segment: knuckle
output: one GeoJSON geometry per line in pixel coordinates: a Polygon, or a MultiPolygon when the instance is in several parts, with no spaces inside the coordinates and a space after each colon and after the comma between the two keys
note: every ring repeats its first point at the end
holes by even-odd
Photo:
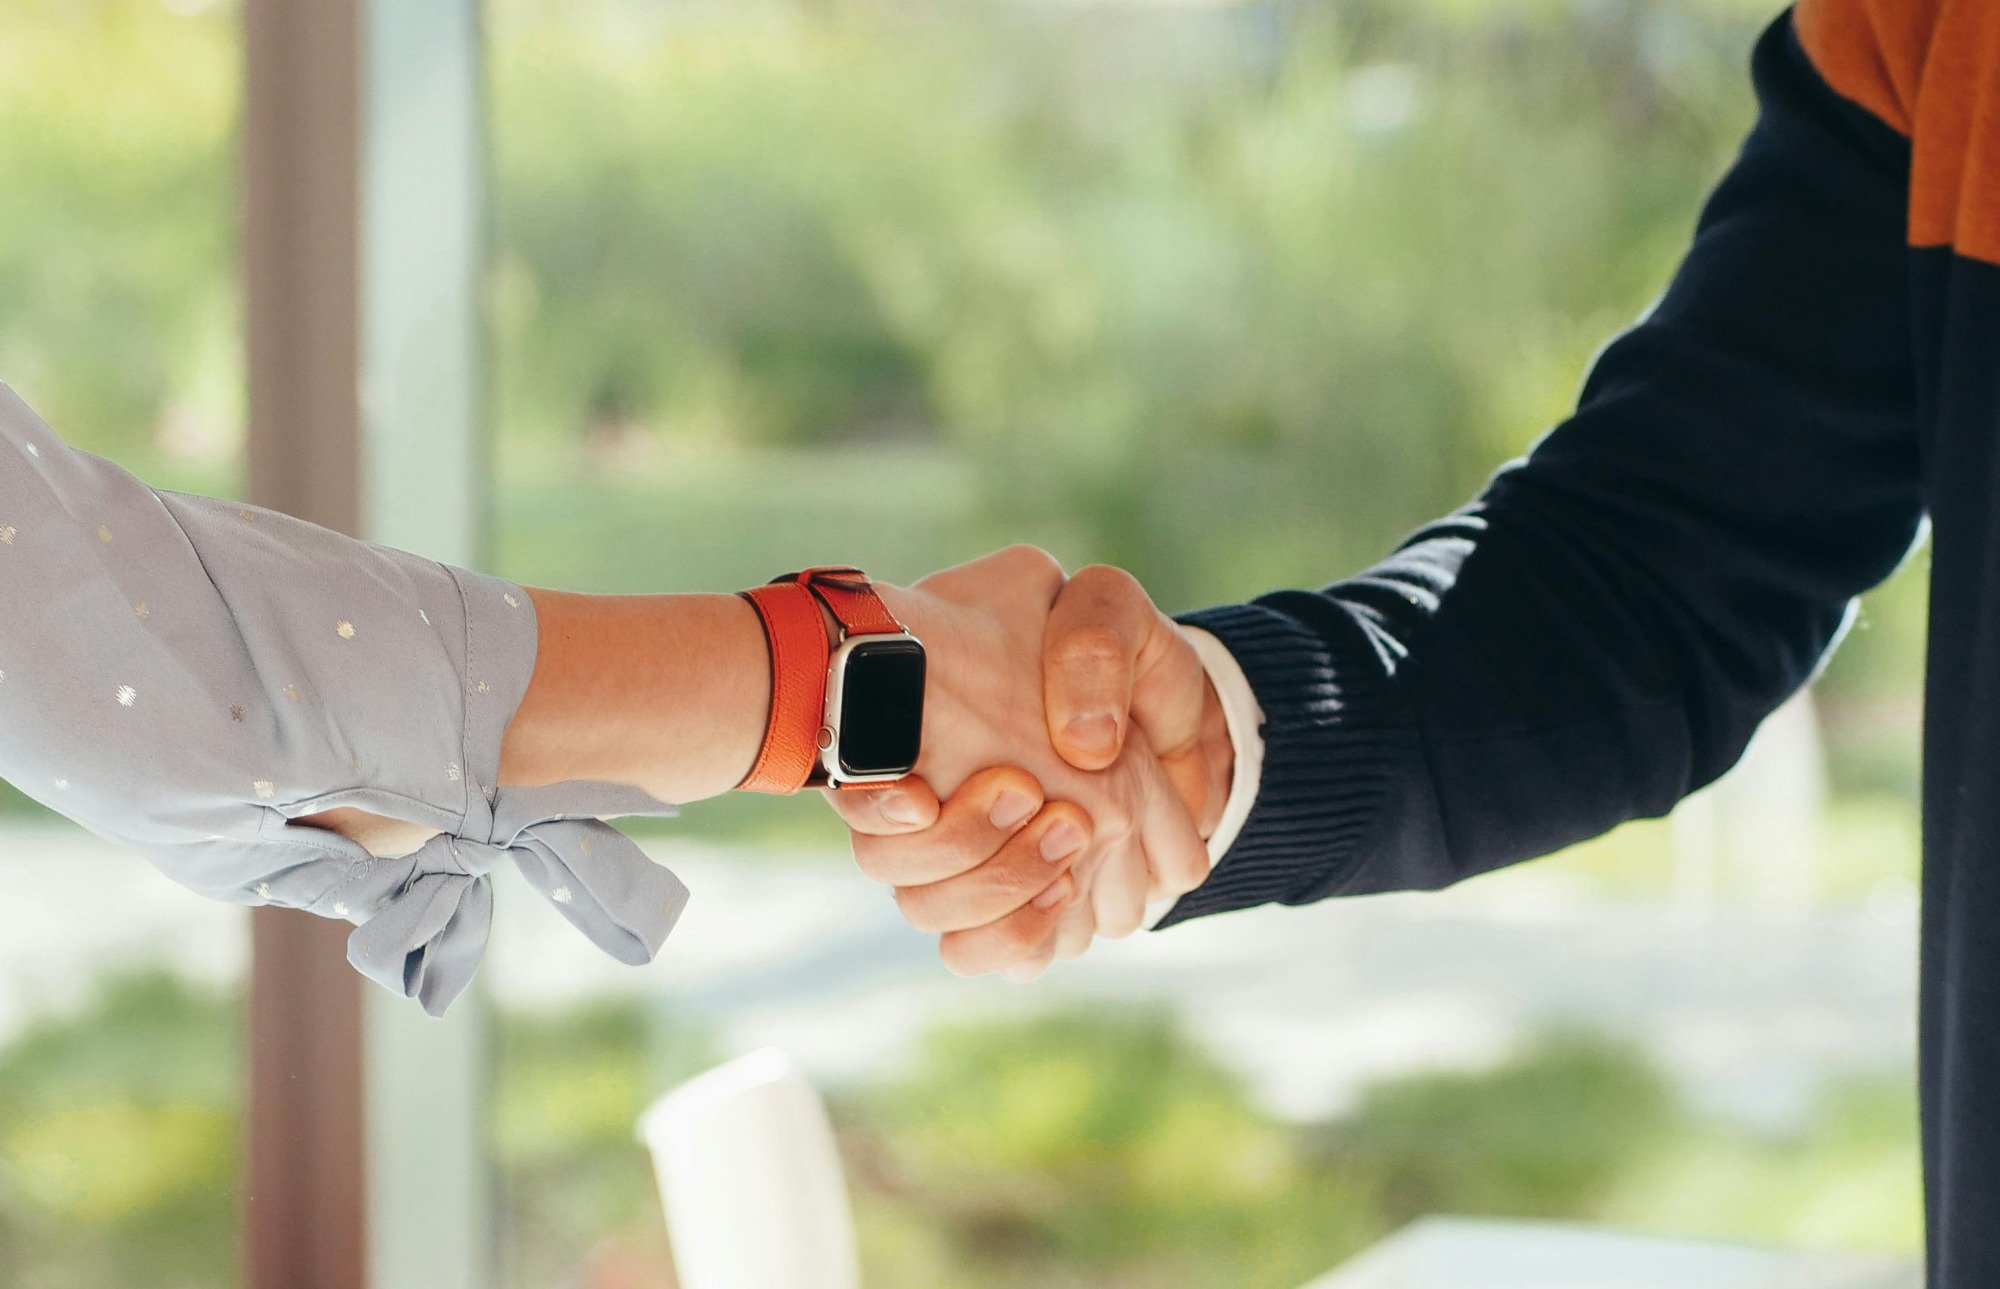
{"type": "Polygon", "coordinates": [[[902,887],[916,887],[954,877],[976,866],[980,858],[969,838],[956,830],[939,830],[925,835],[920,843],[915,837],[879,839],[870,847],[872,862],[862,862],[863,873],[875,880],[902,887]]]}
{"type": "Polygon", "coordinates": [[[1103,623],[1093,622],[1069,628],[1055,643],[1052,653],[1055,661],[1063,667],[1081,670],[1107,670],[1122,664],[1125,654],[1122,640],[1113,628],[1103,623]]]}
{"type": "Polygon", "coordinates": [[[1006,547],[997,554],[1016,572],[1023,575],[1033,575],[1048,579],[1060,579],[1063,575],[1062,566],[1051,553],[1037,546],[1025,543],[1018,543],[1006,547]]]}
{"type": "Polygon", "coordinates": [[[1171,863],[1160,876],[1161,884],[1166,894],[1176,896],[1185,894],[1201,884],[1201,876],[1193,862],[1189,860],[1171,863]]]}
{"type": "Polygon", "coordinates": [[[842,822],[847,829],[858,854],[863,845],[895,840],[921,830],[908,825],[890,822],[871,805],[854,805],[841,810],[842,822]]]}
{"type": "Polygon", "coordinates": [[[1083,831],[1088,841],[1096,830],[1092,814],[1077,803],[1065,800],[1048,803],[1041,814],[1047,828],[1052,828],[1059,823],[1066,822],[1073,824],[1083,831]]]}
{"type": "Polygon", "coordinates": [[[1026,793],[1039,804],[1044,790],[1039,780],[1032,772],[1017,766],[1001,766],[982,771],[978,777],[977,792],[967,792],[962,789],[960,795],[966,802],[965,808],[980,825],[990,828],[990,820],[987,812],[992,802],[1003,794],[1011,791],[1026,793]]]}
{"type": "Polygon", "coordinates": [[[906,887],[921,885],[927,873],[951,874],[959,871],[958,849],[950,838],[929,836],[920,842],[911,837],[875,837],[855,840],[854,850],[857,866],[868,879],[891,886],[906,887]]]}
{"type": "Polygon", "coordinates": [[[963,936],[945,936],[940,940],[939,953],[943,965],[955,976],[969,978],[984,974],[989,970],[981,963],[973,950],[969,948],[963,936]]]}
{"type": "Polygon", "coordinates": [[[857,866],[863,875],[875,881],[885,881],[897,866],[893,849],[884,845],[880,840],[863,834],[855,834],[852,839],[852,853],[857,866]]]}
{"type": "Polygon", "coordinates": [[[1005,902],[1005,911],[1016,909],[1046,888],[1050,881],[1051,865],[1037,854],[1030,854],[1022,857],[1017,863],[1010,865],[1002,878],[997,883],[996,900],[1005,902]]]}
{"type": "Polygon", "coordinates": [[[1123,568],[1105,564],[1092,564],[1078,571],[1070,580],[1072,585],[1093,595],[1108,599],[1129,595],[1140,590],[1140,585],[1135,577],[1123,568]]]}
{"type": "MultiPolygon", "coordinates": [[[[1021,851],[983,866],[965,880],[977,882],[977,898],[981,908],[991,908],[995,917],[1017,907],[1040,888],[1034,885],[1036,874],[1033,864],[1046,869],[1048,865],[1032,853],[1021,851]]],[[[1041,877],[1046,881],[1046,872],[1041,877]]]]}
{"type": "Polygon", "coordinates": [[[897,888],[893,894],[900,913],[914,929],[929,934],[938,933],[944,929],[943,922],[933,900],[927,897],[916,888],[897,888]]]}
{"type": "Polygon", "coordinates": [[[1039,919],[1024,916],[1010,919],[999,927],[997,938],[1001,947],[1010,958],[1017,958],[1031,952],[1039,946],[1042,938],[1042,930],[1037,924],[1039,919]]]}
{"type": "Polygon", "coordinates": [[[1126,839],[1136,836],[1139,831],[1142,808],[1142,803],[1137,792],[1120,790],[1107,794],[1110,798],[1097,810],[1096,815],[1100,833],[1109,830],[1126,839]]]}
{"type": "Polygon", "coordinates": [[[933,852],[933,862],[926,866],[941,880],[967,873],[979,868],[989,856],[970,836],[962,833],[940,839],[933,852]]]}

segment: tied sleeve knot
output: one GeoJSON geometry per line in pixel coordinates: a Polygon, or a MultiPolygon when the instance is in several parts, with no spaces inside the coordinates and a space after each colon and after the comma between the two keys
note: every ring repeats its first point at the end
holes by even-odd
{"type": "Polygon", "coordinates": [[[467,835],[438,835],[409,857],[368,863],[342,893],[340,903],[362,920],[348,940],[349,963],[380,985],[417,1000],[430,1015],[437,1016],[470,984],[490,934],[493,913],[492,872],[504,857],[567,920],[612,957],[635,966],[653,960],[687,904],[687,889],[670,871],[649,859],[638,845],[597,816],[668,814],[672,809],[638,791],[595,784],[558,784],[551,787],[503,790],[488,810],[466,818],[467,835]]]}

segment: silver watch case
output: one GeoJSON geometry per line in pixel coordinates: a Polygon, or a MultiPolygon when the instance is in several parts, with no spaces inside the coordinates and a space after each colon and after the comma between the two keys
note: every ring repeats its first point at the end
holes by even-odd
{"type": "Polygon", "coordinates": [[[917,755],[913,755],[911,766],[900,770],[877,773],[856,773],[842,766],[839,753],[847,692],[848,666],[857,650],[883,641],[906,640],[923,649],[922,641],[911,633],[905,632],[850,635],[834,650],[829,660],[825,707],[822,724],[817,737],[819,760],[826,777],[825,784],[831,787],[859,784],[893,783],[909,776],[921,751],[921,733],[917,755]]]}

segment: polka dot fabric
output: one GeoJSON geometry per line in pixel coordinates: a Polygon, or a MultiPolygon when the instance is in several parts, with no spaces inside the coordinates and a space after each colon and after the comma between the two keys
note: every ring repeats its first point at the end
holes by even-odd
{"type": "Polygon", "coordinates": [[[348,956],[363,973],[439,1015],[472,979],[491,925],[493,872],[505,861],[586,936],[623,962],[644,963],[656,955],[685,904],[685,887],[602,819],[672,813],[672,807],[622,785],[574,783],[531,789],[496,787],[501,738],[530,681],[537,644],[533,603],[514,584],[357,541],[272,512],[149,488],[115,465],[66,446],[10,389],[0,385],[0,778],[102,836],[143,849],[173,880],[214,899],[300,908],[355,923],[348,956]],[[343,806],[433,827],[440,834],[414,855],[379,860],[348,839],[294,821],[343,806]]]}

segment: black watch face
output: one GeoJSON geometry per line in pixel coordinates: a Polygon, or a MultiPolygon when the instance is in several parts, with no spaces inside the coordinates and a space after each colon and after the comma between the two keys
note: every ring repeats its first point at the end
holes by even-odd
{"type": "Polygon", "coordinates": [[[844,772],[853,775],[905,774],[914,768],[919,755],[927,661],[922,646],[914,641],[895,638],[857,644],[846,663],[841,704],[838,758],[844,772]]]}

